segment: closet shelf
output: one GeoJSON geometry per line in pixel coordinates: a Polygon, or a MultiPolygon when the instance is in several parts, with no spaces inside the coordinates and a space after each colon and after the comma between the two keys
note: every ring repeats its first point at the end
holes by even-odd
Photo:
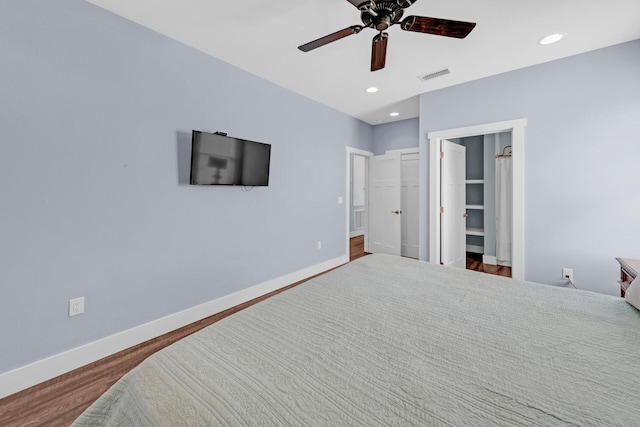
{"type": "Polygon", "coordinates": [[[466,209],[477,210],[484,210],[484,205],[475,205],[468,204],[470,205],[466,205],[466,209]]]}
{"type": "Polygon", "coordinates": [[[484,230],[481,228],[467,228],[466,231],[466,235],[480,236],[484,236],[484,230]]]}
{"type": "Polygon", "coordinates": [[[484,184],[484,179],[469,179],[465,180],[466,185],[467,184],[484,184]]]}

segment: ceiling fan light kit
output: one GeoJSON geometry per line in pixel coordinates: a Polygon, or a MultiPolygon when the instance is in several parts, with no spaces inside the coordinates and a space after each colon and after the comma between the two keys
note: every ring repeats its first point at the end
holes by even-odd
{"type": "Polygon", "coordinates": [[[353,34],[357,34],[365,28],[371,28],[379,32],[372,39],[371,71],[376,71],[385,67],[387,46],[389,34],[384,31],[396,24],[400,24],[402,30],[463,39],[475,28],[476,23],[436,18],[416,16],[407,16],[403,21],[404,10],[416,2],[418,0],[392,0],[388,1],[362,0],[346,0],[360,10],[362,25],[354,25],[297,47],[303,52],[307,52],[353,34]]]}

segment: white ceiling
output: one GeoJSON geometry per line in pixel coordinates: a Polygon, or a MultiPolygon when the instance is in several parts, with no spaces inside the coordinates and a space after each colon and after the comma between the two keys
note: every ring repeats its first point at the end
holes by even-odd
{"type": "Polygon", "coordinates": [[[390,27],[386,68],[375,72],[370,71],[371,40],[377,31],[367,28],[361,32],[306,53],[299,51],[297,46],[361,22],[359,11],[346,0],[86,0],[94,4],[263,78],[349,115],[374,125],[418,116],[418,95],[424,92],[640,38],[640,1],[636,0],[432,0],[419,0],[405,11],[405,16],[415,15],[476,22],[477,26],[465,40],[404,31],[397,25],[390,27]],[[418,76],[447,67],[451,69],[451,74],[425,82],[419,81],[418,76]],[[566,34],[565,39],[545,47],[537,43],[545,36],[557,32],[566,34]],[[380,88],[374,95],[364,92],[370,85],[380,88]],[[396,118],[388,115],[393,111],[400,113],[396,118]]]}

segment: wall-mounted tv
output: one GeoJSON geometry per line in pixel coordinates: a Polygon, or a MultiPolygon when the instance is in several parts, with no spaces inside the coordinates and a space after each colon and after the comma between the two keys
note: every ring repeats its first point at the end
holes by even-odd
{"type": "Polygon", "coordinates": [[[269,180],[270,157],[271,145],[267,144],[230,137],[222,133],[211,133],[193,130],[192,135],[192,149],[190,185],[231,185],[254,186],[268,186],[269,180]]]}

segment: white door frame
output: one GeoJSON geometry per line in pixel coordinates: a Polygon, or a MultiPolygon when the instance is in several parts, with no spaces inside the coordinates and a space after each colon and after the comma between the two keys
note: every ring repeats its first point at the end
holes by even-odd
{"type": "Polygon", "coordinates": [[[386,149],[385,154],[396,152],[398,152],[402,155],[409,154],[419,154],[420,150],[420,148],[419,147],[415,147],[413,148],[399,149],[387,150],[386,149]]]}
{"type": "MultiPolygon", "coordinates": [[[[374,155],[373,153],[368,151],[346,146],[346,198],[345,202],[346,222],[346,252],[347,259],[349,259],[350,249],[350,226],[351,204],[351,187],[350,183],[352,171],[351,170],[351,163],[350,159],[352,154],[361,155],[367,157],[367,167],[365,167],[365,180],[366,184],[365,186],[366,190],[365,197],[365,216],[369,213],[368,205],[368,158],[374,155]]],[[[368,250],[367,232],[368,220],[365,220],[365,251],[368,250]]]]}
{"type": "Polygon", "coordinates": [[[428,132],[429,148],[429,258],[431,263],[439,263],[440,257],[440,231],[439,209],[441,199],[440,178],[440,157],[438,153],[441,139],[451,139],[506,132],[512,133],[513,194],[512,207],[513,211],[512,258],[512,278],[524,281],[524,129],[527,123],[526,119],[513,120],[432,132],[428,132]]]}

